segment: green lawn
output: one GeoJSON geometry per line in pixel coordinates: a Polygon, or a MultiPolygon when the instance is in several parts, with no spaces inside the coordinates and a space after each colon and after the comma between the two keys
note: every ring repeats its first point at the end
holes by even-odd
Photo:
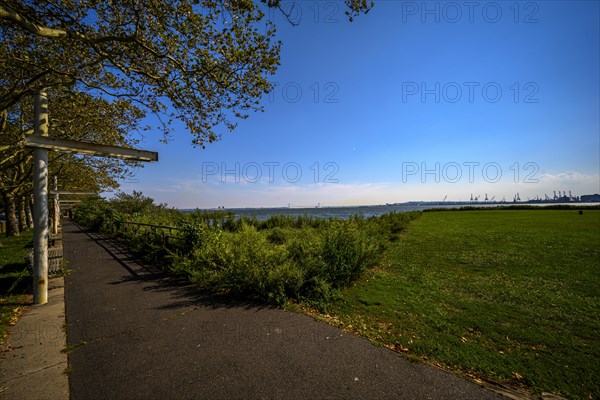
{"type": "Polygon", "coordinates": [[[13,323],[25,305],[31,304],[31,294],[32,286],[31,277],[24,260],[25,255],[31,248],[33,232],[24,232],[21,236],[8,238],[0,237],[0,347],[4,345],[8,326],[13,323]]]}
{"type": "Polygon", "coordinates": [[[600,370],[600,210],[586,210],[582,216],[575,210],[486,210],[476,211],[428,212],[413,222],[399,240],[390,249],[383,266],[369,272],[357,283],[344,291],[343,298],[334,305],[332,318],[345,328],[363,334],[376,342],[396,349],[418,359],[423,359],[469,375],[524,387],[536,392],[550,392],[570,398],[600,398],[599,380],[600,370]]]}

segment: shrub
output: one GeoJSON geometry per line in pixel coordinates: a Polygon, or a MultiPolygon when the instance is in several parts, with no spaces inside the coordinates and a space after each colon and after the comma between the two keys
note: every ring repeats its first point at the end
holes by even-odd
{"type": "Polygon", "coordinates": [[[268,298],[267,279],[270,270],[274,269],[279,265],[285,262],[286,256],[286,252],[279,247],[270,245],[266,239],[265,235],[261,234],[252,226],[244,225],[238,234],[233,236],[233,249],[234,261],[227,272],[228,284],[233,291],[242,294],[250,294],[254,293],[263,298],[268,298]]]}
{"type": "Polygon", "coordinates": [[[202,236],[206,230],[201,225],[185,221],[177,225],[181,231],[182,239],[182,243],[179,248],[184,252],[182,253],[189,254],[196,248],[201,245],[202,241],[202,236]]]}
{"type": "Polygon", "coordinates": [[[125,218],[122,214],[117,211],[105,200],[101,198],[92,198],[85,201],[78,209],[75,214],[75,219],[89,228],[96,231],[111,232],[113,231],[115,227],[120,227],[125,218]]]}
{"type": "Polygon", "coordinates": [[[348,221],[344,223],[335,224],[332,229],[328,230],[325,235],[322,247],[322,258],[326,269],[325,277],[328,282],[335,288],[346,286],[353,280],[357,278],[363,271],[377,262],[378,258],[379,247],[376,240],[365,235],[357,226],[356,221],[348,221]]]}
{"type": "Polygon", "coordinates": [[[305,280],[305,271],[296,267],[287,261],[273,270],[269,277],[270,286],[275,289],[269,291],[276,294],[273,300],[275,300],[278,304],[282,304],[289,299],[299,299],[301,296],[301,290],[305,280]]]}
{"type": "MultiPolygon", "coordinates": [[[[421,213],[388,214],[367,219],[358,215],[344,221],[303,216],[273,216],[261,222],[254,217],[235,218],[234,214],[226,212],[184,214],[167,208],[147,206],[144,212],[135,216],[138,222],[151,223],[154,217],[166,225],[177,224],[181,240],[167,247],[159,230],[150,228],[138,231],[121,231],[120,235],[134,251],[148,260],[161,264],[174,273],[186,275],[189,280],[205,288],[239,295],[259,298],[268,302],[281,305],[289,299],[295,299],[322,308],[337,295],[339,289],[348,285],[367,269],[377,263],[386,243],[396,239],[412,219],[418,217],[421,213]]],[[[103,230],[121,225],[125,215],[117,211],[111,202],[95,198],[83,205],[77,215],[80,222],[94,229],[103,230]]],[[[136,198],[128,203],[149,203],[143,198],[136,198]]]]}
{"type": "Polygon", "coordinates": [[[278,245],[281,245],[286,243],[287,239],[285,232],[282,228],[278,227],[277,227],[270,230],[267,235],[267,238],[270,243],[278,245]]]}
{"type": "Polygon", "coordinates": [[[205,229],[202,234],[202,242],[193,250],[192,257],[195,261],[196,268],[201,271],[211,271],[215,273],[225,271],[234,261],[231,240],[227,238],[221,229],[205,229]]]}
{"type": "Polygon", "coordinates": [[[369,218],[367,228],[371,235],[379,237],[381,240],[383,245],[385,246],[386,242],[393,242],[398,240],[400,235],[408,226],[411,221],[422,215],[422,211],[416,211],[414,212],[398,213],[394,212],[375,217],[369,218]]]}

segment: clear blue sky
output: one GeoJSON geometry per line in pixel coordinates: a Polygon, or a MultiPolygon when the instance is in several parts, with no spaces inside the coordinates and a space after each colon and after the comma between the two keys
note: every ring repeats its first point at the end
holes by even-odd
{"type": "Polygon", "coordinates": [[[294,28],[277,13],[278,35],[283,43],[280,68],[273,80],[279,83],[272,95],[263,99],[266,112],[253,114],[223,139],[203,150],[191,147],[191,137],[182,127],[171,144],[159,144],[160,134],[151,135],[140,147],[160,152],[160,162],[147,165],[120,188],[125,191],[140,190],[156,200],[178,208],[247,207],[376,204],[416,200],[468,200],[471,194],[511,200],[518,191],[523,199],[553,194],[553,190],[570,190],[576,195],[600,192],[600,56],[599,3],[594,1],[569,2],[551,1],[523,2],[481,2],[471,7],[462,2],[422,2],[376,1],[373,11],[349,24],[345,18],[343,2],[299,1],[292,16],[300,24],[294,28]]]}

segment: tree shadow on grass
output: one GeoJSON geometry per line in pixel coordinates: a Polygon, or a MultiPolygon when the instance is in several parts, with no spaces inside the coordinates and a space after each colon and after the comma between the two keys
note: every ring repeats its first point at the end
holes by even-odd
{"type": "Polygon", "coordinates": [[[8,295],[21,294],[26,294],[31,293],[33,279],[29,270],[28,269],[26,264],[22,263],[12,263],[4,266],[0,274],[0,292],[8,295]]]}

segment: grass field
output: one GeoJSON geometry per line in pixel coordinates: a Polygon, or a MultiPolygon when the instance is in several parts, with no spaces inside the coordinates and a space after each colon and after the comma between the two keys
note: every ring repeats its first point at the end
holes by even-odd
{"type": "Polygon", "coordinates": [[[25,305],[31,304],[32,297],[31,294],[32,286],[31,277],[24,261],[25,254],[31,249],[32,232],[25,232],[18,237],[0,238],[0,347],[3,346],[6,339],[7,328],[13,324],[25,305]]]}
{"type": "Polygon", "coordinates": [[[550,392],[570,398],[600,398],[600,227],[600,210],[586,210],[582,216],[575,210],[486,210],[482,211],[427,212],[415,220],[390,249],[382,266],[367,272],[363,278],[344,291],[343,298],[332,307],[331,321],[414,358],[428,361],[471,376],[523,387],[535,392],[550,392]]]}

